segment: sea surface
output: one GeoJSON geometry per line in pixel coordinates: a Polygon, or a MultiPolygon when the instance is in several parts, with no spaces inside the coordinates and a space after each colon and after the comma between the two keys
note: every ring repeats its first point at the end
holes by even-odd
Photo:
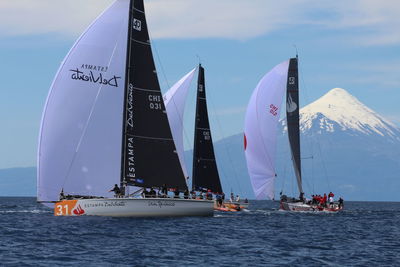
{"type": "Polygon", "coordinates": [[[400,266],[400,203],[382,202],[345,202],[345,211],[336,214],[316,213],[292,213],[277,210],[279,203],[270,201],[250,201],[249,210],[233,213],[216,212],[214,217],[158,218],[139,218],[67,217],[54,217],[51,210],[35,202],[35,198],[11,198],[1,197],[0,202],[0,266],[239,266],[400,266]]]}

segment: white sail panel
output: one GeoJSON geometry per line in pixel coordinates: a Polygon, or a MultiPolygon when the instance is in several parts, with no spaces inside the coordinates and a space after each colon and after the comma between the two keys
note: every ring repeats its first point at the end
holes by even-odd
{"type": "Polygon", "coordinates": [[[245,153],[248,170],[255,195],[257,199],[274,198],[275,163],[277,135],[277,126],[281,109],[282,101],[286,88],[289,61],[285,61],[275,67],[262,78],[255,89],[248,104],[245,120],[245,153]]]}
{"type": "Polygon", "coordinates": [[[39,201],[56,201],[62,188],[66,194],[75,194],[105,196],[109,196],[108,190],[115,184],[119,184],[121,168],[122,122],[126,59],[128,22],[129,14],[129,0],[117,0],[101,15],[90,26],[77,41],[64,60],[54,80],[49,93],[43,114],[39,138],[38,159],[38,181],[37,188],[39,201]]]}
{"type": "Polygon", "coordinates": [[[163,96],[168,118],[172,133],[174,141],[178,154],[181,166],[184,174],[187,179],[188,175],[186,165],[184,159],[183,132],[183,117],[187,94],[196,69],[196,68],[187,74],[171,87],[163,96]]]}

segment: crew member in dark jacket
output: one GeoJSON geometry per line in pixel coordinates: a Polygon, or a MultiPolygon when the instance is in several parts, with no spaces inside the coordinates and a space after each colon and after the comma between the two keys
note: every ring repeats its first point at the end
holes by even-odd
{"type": "Polygon", "coordinates": [[[119,196],[120,198],[121,192],[121,191],[117,184],[115,184],[114,188],[109,191],[110,192],[114,192],[114,196],[118,198],[119,196]]]}

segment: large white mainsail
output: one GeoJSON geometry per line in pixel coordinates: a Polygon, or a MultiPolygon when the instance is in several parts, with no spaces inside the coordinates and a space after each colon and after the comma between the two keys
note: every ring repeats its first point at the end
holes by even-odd
{"type": "Polygon", "coordinates": [[[275,67],[262,78],[255,89],[248,104],[245,120],[245,141],[245,153],[248,170],[255,195],[257,199],[266,199],[264,198],[274,199],[275,162],[276,154],[277,130],[277,126],[281,109],[282,101],[286,88],[288,73],[289,61],[285,61],[275,67]]]}
{"type": "Polygon", "coordinates": [[[52,84],[43,114],[39,138],[38,161],[38,181],[37,188],[39,201],[53,201],[58,199],[61,187],[70,194],[86,194],[103,196],[112,186],[120,183],[123,109],[126,57],[127,53],[127,28],[129,16],[129,0],[117,0],[102,14],[96,19],[77,41],[64,60],[52,84]]]}
{"type": "Polygon", "coordinates": [[[183,133],[183,122],[184,110],[188,91],[195,72],[197,68],[195,68],[187,74],[171,87],[163,96],[168,118],[176,148],[178,153],[180,163],[184,174],[187,179],[188,174],[184,158],[183,133]]]}

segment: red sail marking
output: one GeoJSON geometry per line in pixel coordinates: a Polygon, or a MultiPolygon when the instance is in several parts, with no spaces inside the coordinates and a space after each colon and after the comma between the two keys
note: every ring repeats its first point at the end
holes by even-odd
{"type": "Polygon", "coordinates": [[[247,146],[247,139],[245,133],[244,135],[244,150],[246,150],[247,146]]]}
{"type": "Polygon", "coordinates": [[[73,213],[76,215],[83,215],[85,212],[81,207],[79,204],[78,207],[73,210],[73,213]]]}
{"type": "Polygon", "coordinates": [[[278,115],[277,114],[277,112],[278,108],[273,104],[271,104],[270,107],[270,113],[274,116],[278,115]]]}

